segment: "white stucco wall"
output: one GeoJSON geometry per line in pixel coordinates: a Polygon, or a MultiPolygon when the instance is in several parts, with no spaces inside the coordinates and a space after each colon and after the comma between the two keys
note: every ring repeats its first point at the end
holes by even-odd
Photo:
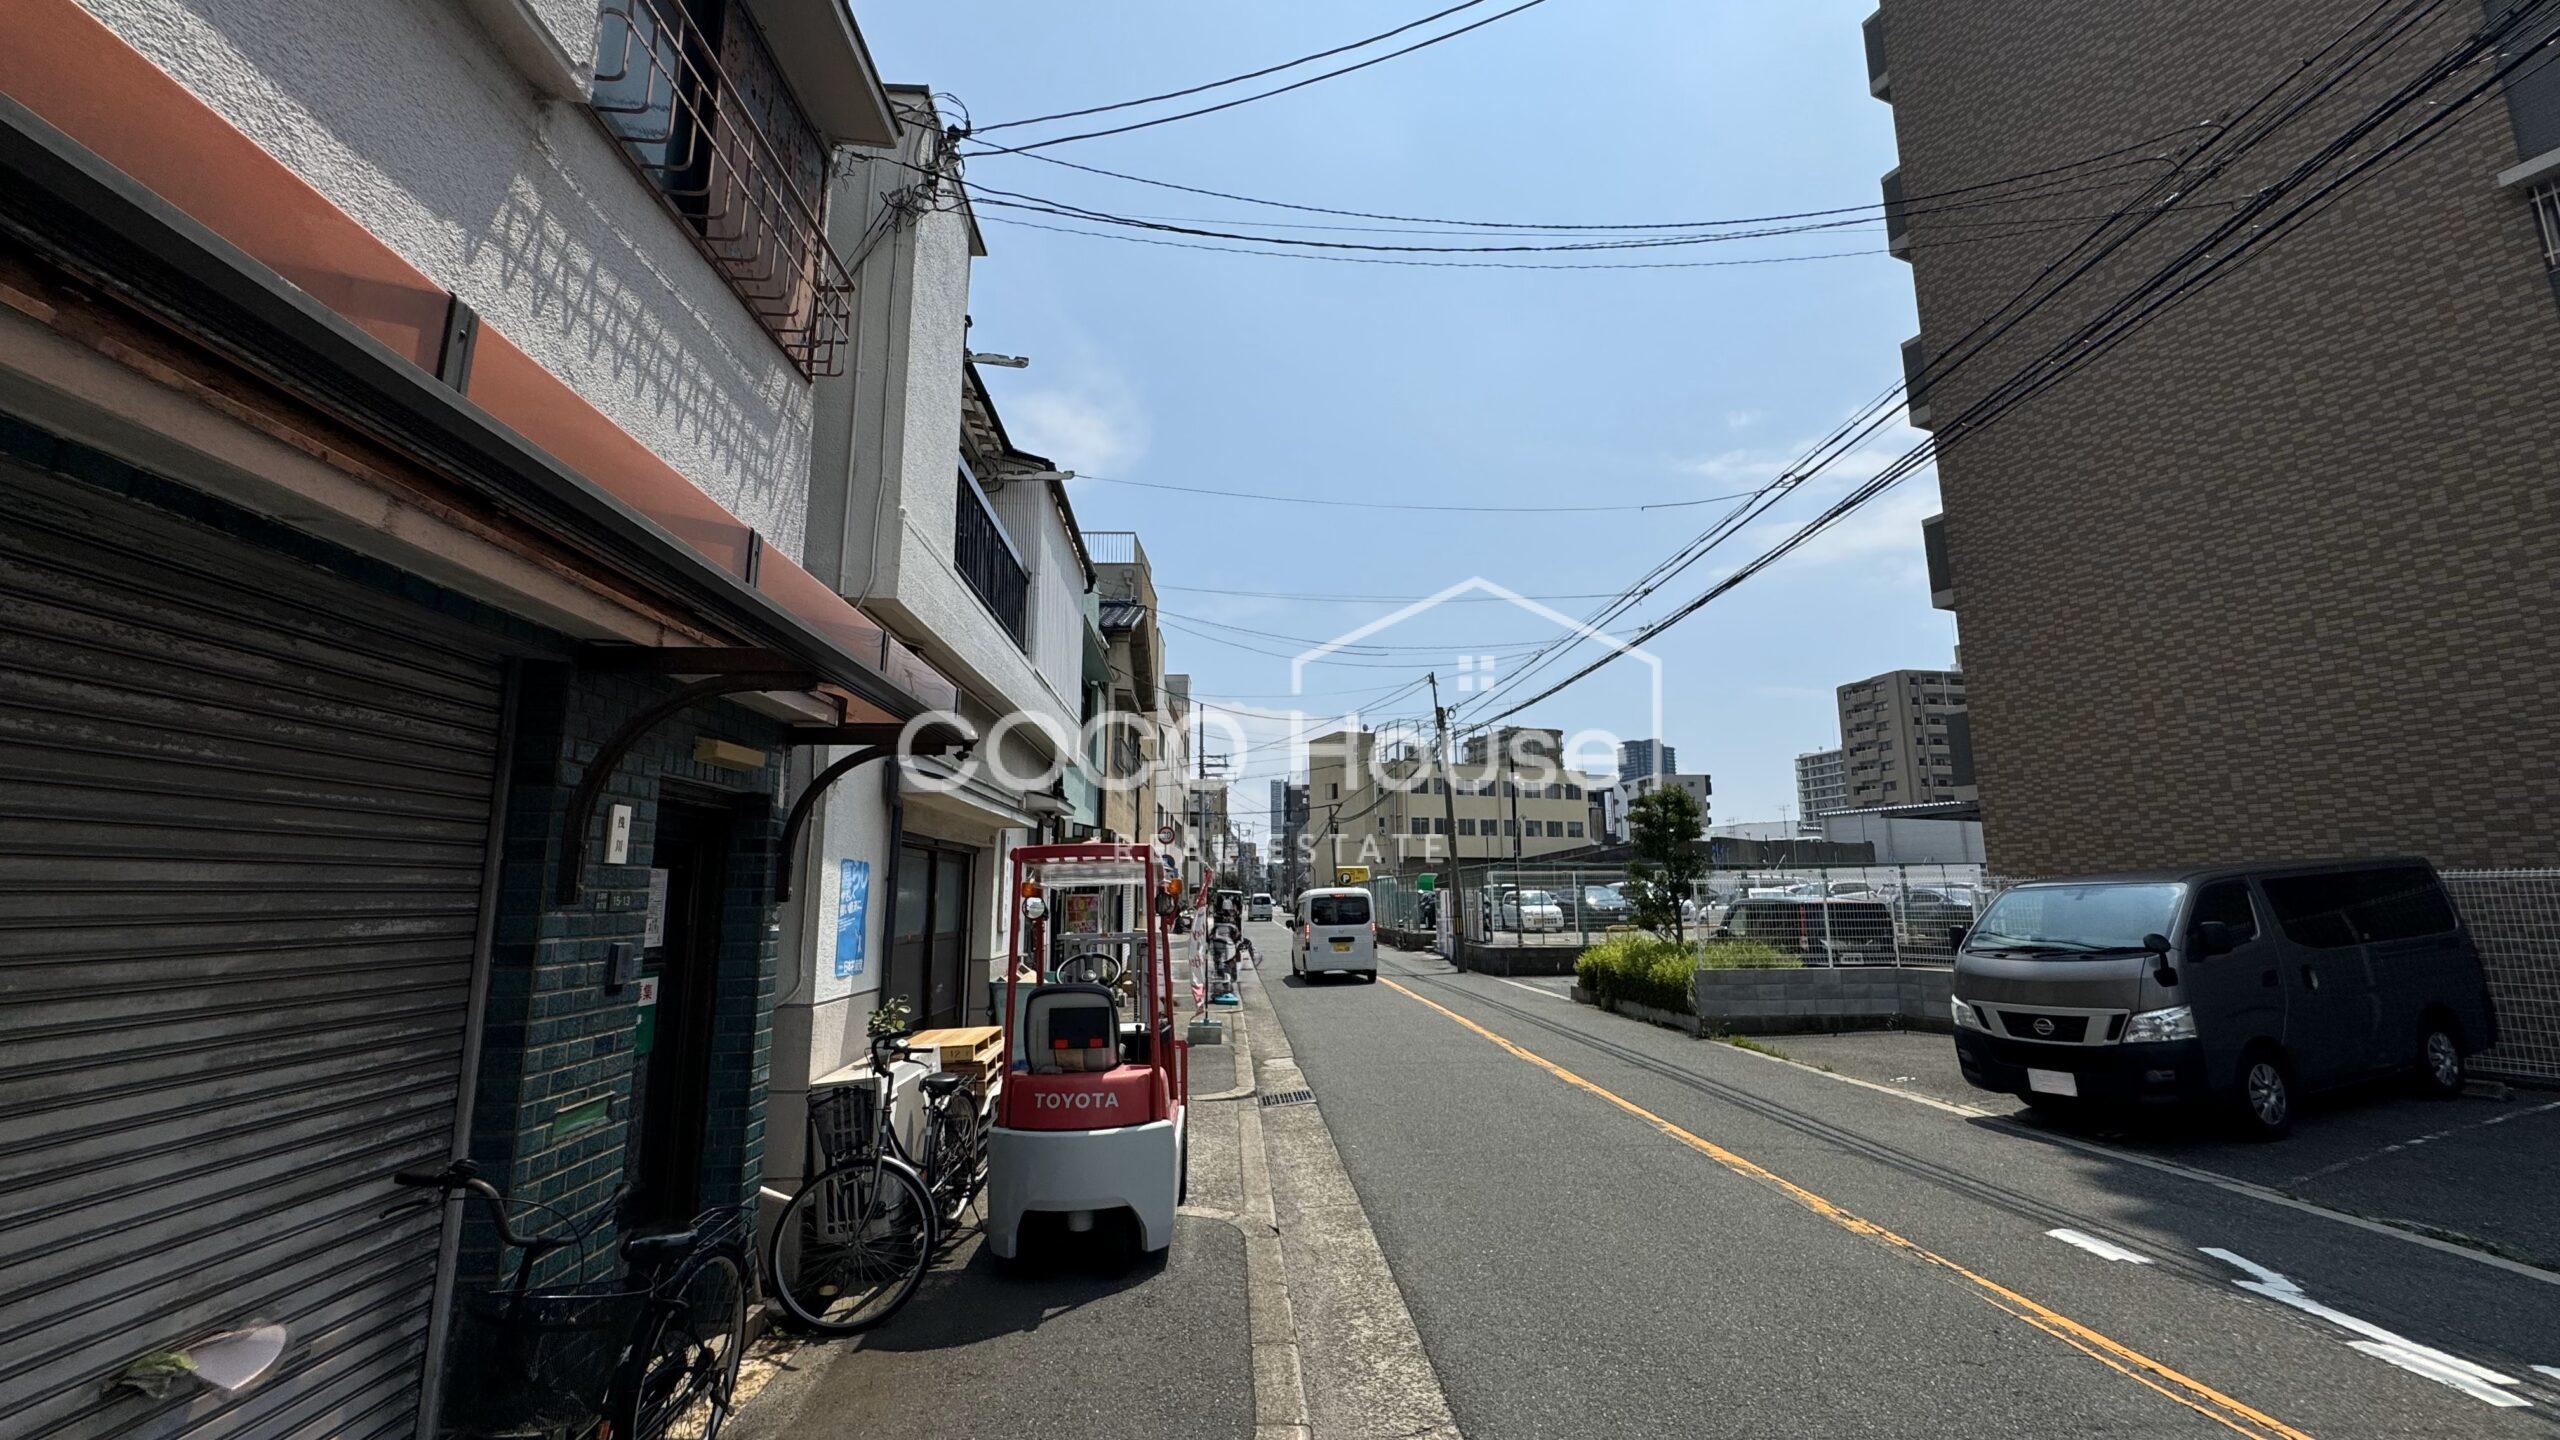
{"type": "MultiPolygon", "coordinates": [[[[809,568],[894,628],[940,669],[996,711],[1041,714],[1072,731],[1081,713],[1075,668],[1060,669],[1064,688],[1043,679],[1025,652],[994,618],[954,566],[972,237],[967,214],[955,208],[920,206],[901,214],[893,202],[917,183],[916,171],[886,159],[851,159],[831,186],[828,221],[837,251],[856,260],[856,325],[846,376],[818,382],[809,568]]],[[[906,135],[898,156],[907,165],[923,164],[938,119],[920,96],[898,93],[906,135]]],[[[1007,528],[1035,577],[1044,537],[1007,528]]]]}
{"type": "Polygon", "coordinates": [[[993,511],[1023,555],[1029,579],[1028,632],[1030,663],[1047,692],[1071,713],[1080,713],[1085,619],[1085,574],[1047,482],[1016,482],[1003,485],[993,495],[993,511]]]}
{"type": "MultiPolygon", "coordinates": [[[[808,1081],[866,1056],[867,1022],[878,1001],[889,941],[892,903],[888,885],[893,840],[880,763],[857,770],[831,790],[809,827],[793,901],[779,908],[781,932],[768,1094],[766,1171],[768,1178],[794,1176],[804,1141],[808,1081]],[[868,895],[862,965],[857,975],[835,974],[843,860],[868,863],[868,895]]],[[[808,775],[848,753],[831,746],[794,760],[793,794],[808,775]]]]}
{"type": "MultiPolygon", "coordinates": [[[[436,0],[81,0],[100,20],[579,393],[795,560],[803,554],[812,399],[810,387],[630,168],[582,105],[543,101],[463,5],[436,0]]],[[[545,0],[535,10],[565,30],[578,16],[572,0],[545,0]]],[[[593,46],[592,5],[579,32],[562,43],[593,46]]]]}

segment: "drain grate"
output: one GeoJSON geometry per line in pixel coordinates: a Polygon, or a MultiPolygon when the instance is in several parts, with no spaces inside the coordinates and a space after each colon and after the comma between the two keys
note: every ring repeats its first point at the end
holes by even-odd
{"type": "Polygon", "coordinates": [[[1305,1104],[1311,1103],[1314,1099],[1311,1089],[1301,1088],[1297,1089],[1264,1094],[1258,1097],[1260,1105],[1264,1107],[1305,1104]]]}

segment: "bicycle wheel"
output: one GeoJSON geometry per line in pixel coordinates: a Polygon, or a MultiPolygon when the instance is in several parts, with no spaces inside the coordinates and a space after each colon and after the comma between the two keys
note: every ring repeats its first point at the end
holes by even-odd
{"type": "Polygon", "coordinates": [[[745,1272],[739,1255],[716,1250],[690,1260],[647,1311],[614,1397],[612,1434],[620,1440],[716,1440],[729,1414],[746,1340],[745,1272]]]}
{"type": "Polygon", "coordinates": [[[795,1194],[778,1219],[767,1254],[776,1298],[795,1322],[824,1334],[851,1334],[870,1327],[893,1315],[915,1291],[928,1265],[936,1236],[934,1198],[912,1168],[886,1158],[856,1157],[817,1177],[795,1194]]]}
{"type": "Polygon", "coordinates": [[[938,1232],[946,1237],[962,1223],[984,1177],[983,1141],[974,1109],[964,1110],[959,1102],[967,1097],[955,1095],[953,1103],[936,1113],[927,1152],[932,1158],[930,1185],[935,1199],[938,1232]]]}

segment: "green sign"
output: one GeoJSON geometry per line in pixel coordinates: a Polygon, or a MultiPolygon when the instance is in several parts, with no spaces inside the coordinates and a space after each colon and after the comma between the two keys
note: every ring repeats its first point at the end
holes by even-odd
{"type": "Polygon", "coordinates": [[[1421,873],[1416,876],[1414,886],[1416,893],[1432,893],[1436,888],[1436,875],[1429,873],[1421,873]]]}
{"type": "Polygon", "coordinates": [[[654,1049],[659,985],[658,977],[644,977],[639,981],[632,1051],[633,1056],[647,1056],[654,1049]]]}

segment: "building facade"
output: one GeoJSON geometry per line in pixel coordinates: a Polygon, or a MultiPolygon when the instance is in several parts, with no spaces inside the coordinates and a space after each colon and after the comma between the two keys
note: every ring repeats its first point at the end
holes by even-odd
{"type": "Polygon", "coordinates": [[[1837,698],[1842,748],[1842,779],[1849,808],[1857,809],[1973,799],[1974,765],[1963,671],[1897,670],[1838,687],[1837,698]]]}
{"type": "MultiPolygon", "coordinates": [[[[2487,758],[2539,754],[2559,658],[2538,632],[2560,596],[2560,513],[2549,504],[2560,434],[2540,379],[2559,367],[2560,68],[2539,65],[2488,95],[2476,121],[2445,125],[2078,371],[1940,453],[1945,593],[1961,621],[1990,866],[2013,875],[2172,865],[2270,854],[2419,852],[2446,866],[2544,866],[2560,848],[2560,769],[2487,758]]],[[[2249,103],[2339,38],[2356,7],[2306,1],[2205,9],[2156,1],[2072,8],[2021,0],[1888,0],[1869,24],[1870,88],[1894,107],[1902,194],[1935,194],[2152,140],[2249,103]]],[[[2181,203],[1975,360],[1928,375],[1923,406],[1940,433],[2075,324],[2132,289],[2216,222],[2508,6],[2437,6],[2268,142],[2207,177],[2216,149],[2200,151],[2181,203]]],[[[1922,359],[1946,351],[2091,229],[2086,195],[2002,207],[2022,224],[2003,239],[1913,206],[1893,227],[1914,271],[1922,359]],[[2068,212],[2080,221],[2053,230],[2027,223],[2068,212]]],[[[2527,54],[2550,26],[2540,20],[2504,50],[2527,54]]],[[[2427,90],[2411,118],[2446,101],[2454,86],[2427,90]]]]}
{"type": "Polygon", "coordinates": [[[1701,833],[1705,833],[1711,823],[1713,789],[1711,776],[1703,772],[1647,774],[1631,780],[1621,779],[1601,793],[1604,813],[1603,831],[1609,838],[1630,838],[1629,811],[1636,800],[1652,790],[1668,787],[1683,790],[1695,800],[1699,809],[1701,833]]]}
{"type": "Polygon", "coordinates": [[[1677,773],[1676,748],[1656,739],[1622,741],[1619,747],[1617,778],[1618,784],[1629,784],[1640,778],[1677,773]]]}
{"type": "Polygon", "coordinates": [[[1007,863],[1017,845],[1072,834],[1080,810],[1098,826],[1100,793],[1085,730],[1098,637],[1091,626],[1098,576],[1053,462],[1014,446],[988,382],[967,352],[969,275],[986,252],[965,204],[936,173],[946,136],[928,93],[891,87],[900,140],[893,155],[840,165],[828,213],[840,246],[855,254],[855,367],[820,384],[809,497],[812,570],[959,685],[958,716],[983,739],[967,764],[900,760],[863,770],[853,747],[816,751],[800,761],[804,785],[838,762],[857,763],[818,803],[792,857],[800,876],[781,934],[786,954],[769,1096],[768,1169],[785,1187],[806,1169],[805,1118],[809,1089],[849,1065],[867,1064],[867,1019],[881,1004],[900,1000],[916,1028],[990,1022],[989,984],[1010,948],[1007,863]]]}
{"type": "Polygon", "coordinates": [[[1819,817],[1830,812],[1849,808],[1844,753],[1838,749],[1802,753],[1795,759],[1797,835],[1809,838],[1821,835],[1819,817]]]}
{"type": "Polygon", "coordinates": [[[1500,751],[1491,745],[1453,767],[1436,766],[1419,747],[1381,748],[1373,731],[1337,732],[1311,741],[1309,790],[1311,859],[1308,884],[1328,884],[1341,866],[1367,866],[1374,872],[1411,871],[1454,857],[1467,862],[1526,860],[1590,845],[1589,797],[1581,778],[1559,769],[1481,758],[1500,751]]]}
{"type": "Polygon", "coordinates": [[[18,832],[0,874],[43,922],[14,926],[0,1016],[0,1148],[19,1158],[0,1210],[0,1290],[22,1299],[0,1376],[0,1414],[25,1433],[296,1437],[430,1434],[475,1362],[450,1342],[457,1284],[486,1274],[490,1236],[457,1207],[415,1209],[391,1176],[468,1157],[498,1189],[575,1222],[671,1224],[758,1193],[777,969],[775,848],[796,758],[956,706],[958,687],[810,572],[805,521],[820,383],[847,363],[854,284],[824,233],[829,168],[895,138],[888,99],[840,5],[741,0],[710,34],[625,0],[590,6],[24,0],[0,53],[0,600],[10,617],[0,661],[1,763],[18,832]],[[251,1323],[286,1331],[275,1370],[235,1395],[191,1381],[150,1394],[109,1383],[135,1363],[251,1323]],[[671,177],[650,146],[673,127],[718,157],[705,176],[671,177]]]}

